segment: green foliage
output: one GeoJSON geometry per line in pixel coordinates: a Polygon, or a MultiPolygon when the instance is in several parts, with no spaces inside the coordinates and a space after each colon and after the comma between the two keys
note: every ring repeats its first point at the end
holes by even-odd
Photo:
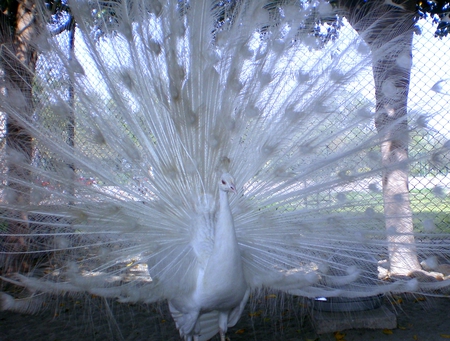
{"type": "Polygon", "coordinates": [[[436,189],[427,188],[422,189],[413,189],[410,193],[411,201],[411,205],[414,215],[414,227],[416,232],[427,232],[446,233],[450,233],[450,198],[448,195],[436,193],[436,189]],[[430,232],[426,227],[431,224],[432,222],[433,228],[430,232]]]}
{"type": "Polygon", "coordinates": [[[396,11],[409,11],[414,12],[416,16],[416,20],[430,18],[437,26],[435,36],[441,38],[448,35],[450,27],[449,15],[450,11],[450,2],[447,0],[408,0],[404,1],[396,0],[389,1],[371,0],[329,0],[330,3],[336,6],[344,7],[352,11],[358,12],[358,16],[363,12],[376,11],[381,6],[390,4],[391,10],[396,11]]]}
{"type": "Polygon", "coordinates": [[[436,134],[432,131],[423,130],[425,131],[413,131],[410,133],[409,154],[410,157],[420,161],[415,162],[410,165],[410,174],[414,176],[428,176],[432,175],[435,176],[440,174],[445,175],[449,174],[450,168],[450,149],[446,145],[447,139],[441,135],[436,134]],[[423,156],[427,156],[424,160],[423,156]]]}
{"type": "Polygon", "coordinates": [[[415,2],[418,15],[421,18],[426,18],[430,17],[437,26],[435,36],[441,38],[447,36],[449,32],[450,28],[450,23],[449,19],[450,11],[450,2],[441,0],[419,0],[415,2]]]}
{"type": "MultiPolygon", "coordinates": [[[[434,188],[424,188],[420,189],[412,189],[410,192],[410,202],[413,215],[413,219],[414,231],[418,233],[423,232],[450,233],[450,196],[444,194],[439,195],[434,188]],[[430,232],[426,227],[426,222],[432,222],[434,229],[430,232]]],[[[362,214],[367,210],[368,206],[358,206],[358,202],[362,202],[366,203],[372,201],[377,204],[370,207],[371,211],[375,213],[383,212],[382,201],[382,192],[377,193],[357,191],[350,191],[346,193],[346,204],[335,211],[340,213],[351,214],[362,214]]],[[[336,200],[336,196],[334,196],[333,200],[336,200]]]]}
{"type": "MultiPolygon", "coordinates": [[[[321,212],[324,212],[324,206],[329,207],[328,214],[333,217],[337,226],[341,220],[347,223],[357,224],[361,221],[361,226],[367,226],[367,218],[373,222],[374,226],[379,225],[379,229],[384,229],[383,206],[382,192],[373,192],[348,190],[350,191],[332,192],[324,192],[309,196],[295,207],[286,207],[286,211],[292,211],[299,208],[314,211],[315,208],[321,207],[321,212]],[[369,206],[368,207],[368,203],[373,203],[369,206]]],[[[410,190],[410,200],[413,217],[414,233],[450,233],[450,196],[446,195],[437,195],[434,189],[430,188],[410,190]]]]}

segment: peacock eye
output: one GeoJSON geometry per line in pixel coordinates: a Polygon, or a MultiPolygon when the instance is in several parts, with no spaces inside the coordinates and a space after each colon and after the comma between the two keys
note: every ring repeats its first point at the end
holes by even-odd
{"type": "Polygon", "coordinates": [[[226,181],[222,180],[222,184],[225,185],[226,185],[226,181]]]}

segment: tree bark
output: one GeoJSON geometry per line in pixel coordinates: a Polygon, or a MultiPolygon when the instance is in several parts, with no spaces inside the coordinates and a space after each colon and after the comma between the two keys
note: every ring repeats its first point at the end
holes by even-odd
{"type": "MultiPolygon", "coordinates": [[[[75,91],[72,77],[71,79],[70,77],[68,91],[68,96],[69,106],[71,109],[69,113],[69,118],[67,124],[67,136],[68,134],[67,143],[72,149],[75,145],[75,125],[76,125],[74,108],[75,106],[75,91]]],[[[68,36],[69,48],[69,60],[72,60],[75,56],[75,31],[76,27],[74,17],[70,14],[70,19],[68,27],[69,32],[68,36]]],[[[69,184],[68,192],[71,197],[69,204],[73,205],[75,201],[75,190],[76,172],[76,168],[74,163],[70,163],[68,166],[71,171],[71,176],[69,184]]]]}
{"type": "Polygon", "coordinates": [[[22,166],[31,164],[33,150],[32,137],[16,117],[20,117],[25,120],[30,120],[34,109],[32,94],[33,80],[37,58],[37,52],[32,43],[37,34],[37,27],[34,1],[30,0],[21,1],[12,1],[6,13],[2,13],[2,26],[2,65],[6,84],[4,90],[6,97],[10,102],[10,107],[14,108],[15,114],[6,113],[6,153],[8,157],[7,164],[7,176],[8,180],[6,200],[11,208],[9,229],[10,233],[19,235],[7,241],[12,251],[19,252],[27,248],[26,241],[22,234],[28,233],[28,215],[26,207],[30,204],[30,188],[28,184],[32,181],[30,171],[22,166]]]}
{"type": "MultiPolygon", "coordinates": [[[[373,74],[375,83],[376,107],[375,124],[381,139],[381,148],[384,209],[386,226],[391,275],[408,275],[411,271],[421,269],[417,255],[413,230],[412,210],[410,204],[408,182],[408,146],[409,138],[407,116],[407,105],[412,59],[412,42],[415,22],[413,2],[407,1],[398,6],[387,5],[384,1],[370,1],[363,5],[357,1],[351,1],[349,20],[351,24],[360,34],[371,49],[373,60],[373,74]]],[[[348,7],[349,2],[345,1],[348,7]]]]}

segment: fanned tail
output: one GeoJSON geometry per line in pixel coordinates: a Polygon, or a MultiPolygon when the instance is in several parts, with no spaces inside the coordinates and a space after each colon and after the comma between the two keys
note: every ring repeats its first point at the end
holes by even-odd
{"type": "MultiPolygon", "coordinates": [[[[204,215],[196,216],[199,198],[218,198],[217,179],[226,170],[237,180],[238,194],[229,198],[248,283],[252,289],[271,288],[302,296],[368,296],[388,292],[429,292],[450,286],[448,276],[439,281],[421,272],[398,281],[388,277],[389,244],[383,211],[382,174],[385,169],[379,147],[388,137],[374,127],[375,106],[357,83],[372,75],[369,67],[376,57],[354,32],[350,38],[319,44],[311,34],[297,30],[297,23],[270,13],[257,1],[242,2],[235,6],[211,8],[208,1],[192,1],[183,8],[178,1],[152,2],[135,0],[130,8],[126,1],[110,3],[115,15],[114,27],[102,26],[100,40],[92,36],[92,28],[99,25],[78,1],[71,3],[79,45],[69,59],[65,47],[50,39],[51,49],[43,49],[41,60],[53,67],[36,71],[36,108],[30,118],[20,108],[20,94],[11,90],[6,98],[2,92],[2,109],[33,138],[35,145],[32,161],[11,146],[2,150],[4,163],[1,209],[3,222],[1,252],[10,259],[34,256],[46,271],[32,271],[35,261],[14,281],[4,264],[4,278],[38,293],[87,292],[128,302],[164,300],[189,291],[199,253],[205,252],[194,247],[193,219],[210,219],[214,207],[203,206],[204,215]],[[75,102],[69,100],[63,86],[69,83],[76,95],[75,102]],[[24,177],[7,170],[12,166],[26,170],[24,177]],[[75,129],[77,135],[71,136],[67,127],[75,129]]],[[[423,233],[415,247],[403,242],[393,245],[426,259],[435,255],[441,264],[449,262],[448,235],[431,231],[423,233]]],[[[443,147],[389,166],[402,169],[418,159],[426,160],[447,150],[443,147]]],[[[384,129],[403,124],[406,117],[400,117],[384,129]]],[[[412,119],[407,130],[423,129],[412,119]]]]}

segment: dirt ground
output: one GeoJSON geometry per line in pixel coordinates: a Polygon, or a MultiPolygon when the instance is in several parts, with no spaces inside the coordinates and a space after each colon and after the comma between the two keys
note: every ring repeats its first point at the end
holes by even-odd
{"type": "MultiPolygon", "coordinates": [[[[450,298],[439,298],[405,295],[386,298],[385,305],[397,315],[397,328],[390,330],[353,329],[318,335],[311,322],[309,310],[302,299],[296,298],[279,299],[273,296],[255,299],[249,304],[237,325],[229,330],[227,335],[231,341],[254,340],[348,341],[378,340],[401,341],[407,340],[430,341],[450,339],[450,298]],[[269,300],[278,300],[278,304],[271,304],[269,300]]],[[[148,340],[180,340],[172,320],[165,304],[151,305],[138,304],[134,305],[111,303],[106,304],[104,300],[94,297],[79,299],[74,297],[62,299],[50,299],[46,302],[47,310],[38,314],[30,315],[5,311],[0,313],[0,341],[53,341],[90,340],[94,341],[119,340],[135,341],[148,340]]]]}
{"type": "MultiPolygon", "coordinates": [[[[87,340],[99,341],[114,340],[180,340],[174,324],[167,310],[166,304],[149,305],[139,304],[132,305],[109,302],[93,297],[80,299],[71,297],[63,299],[57,298],[48,301],[44,312],[32,315],[9,312],[0,312],[0,341],[54,341],[87,340]]],[[[450,339],[450,298],[417,297],[404,295],[386,298],[385,305],[397,315],[397,328],[390,330],[353,329],[318,335],[312,325],[309,312],[303,300],[294,298],[287,298],[275,304],[265,301],[278,298],[272,297],[254,300],[247,308],[238,324],[229,330],[227,335],[231,341],[258,340],[344,341],[373,340],[400,341],[409,340],[429,341],[450,339]]]]}

